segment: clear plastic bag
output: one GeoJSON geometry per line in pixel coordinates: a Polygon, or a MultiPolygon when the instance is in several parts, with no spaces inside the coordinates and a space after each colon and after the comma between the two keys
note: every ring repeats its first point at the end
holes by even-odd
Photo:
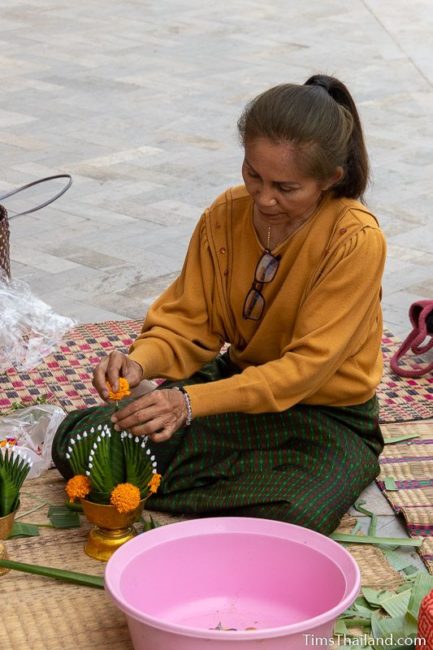
{"type": "Polygon", "coordinates": [[[31,459],[32,465],[28,478],[36,478],[51,465],[51,458],[53,438],[62,420],[66,417],[66,413],[59,407],[48,404],[42,404],[20,409],[9,415],[0,417],[0,447],[7,445],[17,449],[19,453],[25,452],[25,456],[31,459]]]}
{"type": "Polygon", "coordinates": [[[17,280],[9,280],[5,273],[0,273],[0,372],[13,367],[21,371],[27,371],[37,366],[43,358],[51,352],[66,332],[76,324],[72,319],[55,313],[50,306],[35,296],[27,283],[17,280]]]}

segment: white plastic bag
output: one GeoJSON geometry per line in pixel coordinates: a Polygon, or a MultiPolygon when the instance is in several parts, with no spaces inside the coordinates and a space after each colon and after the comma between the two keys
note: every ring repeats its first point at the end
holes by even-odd
{"type": "Polygon", "coordinates": [[[31,459],[32,465],[28,478],[36,478],[51,465],[52,442],[56,431],[66,414],[60,407],[48,404],[39,404],[15,411],[9,415],[0,417],[0,446],[6,445],[16,447],[18,452],[25,452],[25,456],[31,459]]]}
{"type": "Polygon", "coordinates": [[[66,332],[76,324],[73,320],[55,313],[50,306],[35,296],[28,285],[22,281],[8,279],[5,273],[0,273],[0,372],[12,367],[20,371],[27,371],[38,365],[43,358],[51,352],[66,332]]]}

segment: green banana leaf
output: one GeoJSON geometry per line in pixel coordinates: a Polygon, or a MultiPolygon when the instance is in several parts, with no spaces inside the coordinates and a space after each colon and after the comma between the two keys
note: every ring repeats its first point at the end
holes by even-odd
{"type": "Polygon", "coordinates": [[[11,449],[6,449],[0,452],[0,517],[6,516],[18,508],[19,500],[19,493],[22,485],[31,467],[30,463],[11,449]]]}

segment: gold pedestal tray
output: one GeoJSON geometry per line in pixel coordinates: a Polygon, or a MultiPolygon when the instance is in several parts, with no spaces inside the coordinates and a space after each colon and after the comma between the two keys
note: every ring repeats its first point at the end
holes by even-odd
{"type": "Polygon", "coordinates": [[[96,503],[83,499],[81,501],[84,514],[90,523],[95,524],[95,527],[90,531],[87,543],[84,548],[87,555],[95,559],[102,561],[107,561],[118,548],[137,534],[132,524],[139,518],[143,510],[144,504],[146,499],[142,499],[139,505],[135,510],[125,513],[120,513],[114,506],[96,503]]]}
{"type": "MultiPolygon", "coordinates": [[[[6,546],[1,540],[5,540],[9,535],[12,529],[16,513],[16,509],[15,511],[5,516],[0,517],[0,559],[9,559],[7,551],[6,546]]],[[[6,574],[10,569],[2,568],[0,566],[0,576],[6,574]]]]}

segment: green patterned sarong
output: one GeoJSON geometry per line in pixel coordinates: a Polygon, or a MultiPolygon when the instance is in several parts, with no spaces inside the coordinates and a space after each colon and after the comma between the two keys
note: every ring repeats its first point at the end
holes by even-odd
{"type": "MultiPolygon", "coordinates": [[[[364,404],[347,407],[333,407],[298,405],[279,413],[248,414],[237,412],[195,418],[190,427],[178,430],[168,442],[148,443],[158,462],[158,470],[163,476],[159,492],[147,501],[147,508],[179,514],[264,517],[297,524],[328,534],[336,528],[342,516],[379,473],[378,457],[383,448],[383,440],[378,421],[378,403],[375,397],[364,404]]],[[[71,413],[60,427],[53,445],[53,459],[64,476],[69,477],[64,462],[64,449],[75,423],[86,414],[108,420],[114,407],[98,407],[82,412],[71,413]]],[[[231,365],[227,354],[222,354],[187,380],[180,382],[166,382],[161,388],[222,379],[240,371],[231,365]]]]}

